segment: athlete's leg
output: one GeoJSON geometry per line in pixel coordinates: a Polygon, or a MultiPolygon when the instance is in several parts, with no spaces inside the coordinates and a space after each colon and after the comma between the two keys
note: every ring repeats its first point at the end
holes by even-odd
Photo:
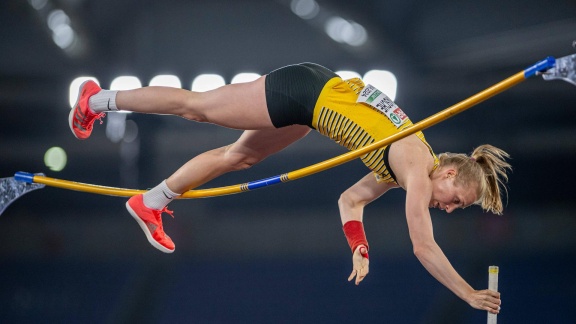
{"type": "Polygon", "coordinates": [[[230,145],[201,154],[191,160],[184,165],[165,181],[145,193],[131,197],[126,204],[127,209],[145,233],[148,240],[152,245],[163,252],[170,253],[175,250],[175,245],[169,236],[164,233],[161,214],[168,211],[165,206],[180,193],[203,184],[210,180],[230,171],[245,169],[264,159],[268,156],[281,150],[306,135],[311,130],[306,126],[295,125],[277,129],[251,130],[245,131],[237,141],[230,145]]]}
{"type": "Polygon", "coordinates": [[[265,75],[251,82],[227,85],[207,92],[196,92],[180,89],[165,87],[148,87],[118,92],[116,99],[116,105],[119,109],[143,113],[166,114],[178,115],[184,118],[200,122],[207,122],[231,128],[247,130],[252,129],[264,129],[273,127],[266,104],[265,87],[265,75]]]}
{"type": "Polygon", "coordinates": [[[306,135],[310,131],[309,127],[301,125],[294,125],[276,129],[252,130],[245,131],[235,143],[200,154],[186,163],[166,180],[167,187],[174,192],[181,193],[199,186],[227,172],[241,170],[248,168],[269,156],[283,149],[306,135]]]}

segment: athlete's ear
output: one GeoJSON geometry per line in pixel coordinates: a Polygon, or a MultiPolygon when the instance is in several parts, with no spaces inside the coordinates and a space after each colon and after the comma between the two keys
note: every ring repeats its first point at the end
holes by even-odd
{"type": "Polygon", "coordinates": [[[456,169],[452,167],[450,167],[445,170],[444,169],[447,178],[451,178],[456,177],[456,176],[458,173],[456,169]]]}

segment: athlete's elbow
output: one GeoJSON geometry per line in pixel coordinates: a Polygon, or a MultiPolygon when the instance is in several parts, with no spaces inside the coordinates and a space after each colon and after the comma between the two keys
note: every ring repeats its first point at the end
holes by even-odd
{"type": "Polygon", "coordinates": [[[338,200],[338,206],[342,209],[352,209],[356,207],[361,207],[362,209],[365,204],[352,190],[345,190],[340,196],[338,200]]]}
{"type": "Polygon", "coordinates": [[[429,244],[422,242],[420,243],[413,243],[413,252],[416,257],[420,260],[422,260],[427,259],[430,254],[431,252],[432,254],[432,246],[429,244]]]}
{"type": "Polygon", "coordinates": [[[340,209],[349,207],[351,205],[351,201],[349,196],[345,192],[341,194],[338,200],[338,205],[340,209]]]}

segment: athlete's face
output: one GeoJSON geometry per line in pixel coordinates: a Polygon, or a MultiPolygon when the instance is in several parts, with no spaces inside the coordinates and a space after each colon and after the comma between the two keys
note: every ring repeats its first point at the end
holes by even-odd
{"type": "Polygon", "coordinates": [[[458,208],[466,208],[477,200],[476,191],[477,188],[474,186],[466,187],[455,184],[456,175],[456,171],[452,169],[448,169],[446,170],[441,170],[439,176],[432,178],[433,189],[432,196],[430,201],[429,208],[437,208],[441,210],[445,210],[448,214],[458,208]]]}

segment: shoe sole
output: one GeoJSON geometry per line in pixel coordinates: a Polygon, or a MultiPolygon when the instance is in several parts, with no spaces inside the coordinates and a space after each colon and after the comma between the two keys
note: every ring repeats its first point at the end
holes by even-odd
{"type": "Polygon", "coordinates": [[[74,130],[73,126],[73,122],[74,114],[79,103],[80,98],[82,93],[82,91],[87,82],[91,81],[90,80],[86,80],[88,81],[85,81],[80,85],[78,94],[77,99],[73,107],[70,112],[69,117],[69,127],[73,134],[77,139],[83,140],[86,138],[81,138],[77,136],[74,130]]]}
{"type": "Polygon", "coordinates": [[[147,238],[150,244],[159,250],[165,253],[171,253],[175,250],[171,250],[163,246],[156,241],[152,236],[146,225],[142,220],[131,207],[127,201],[126,203],[126,207],[128,211],[137,222],[143,231],[147,238]]]}

